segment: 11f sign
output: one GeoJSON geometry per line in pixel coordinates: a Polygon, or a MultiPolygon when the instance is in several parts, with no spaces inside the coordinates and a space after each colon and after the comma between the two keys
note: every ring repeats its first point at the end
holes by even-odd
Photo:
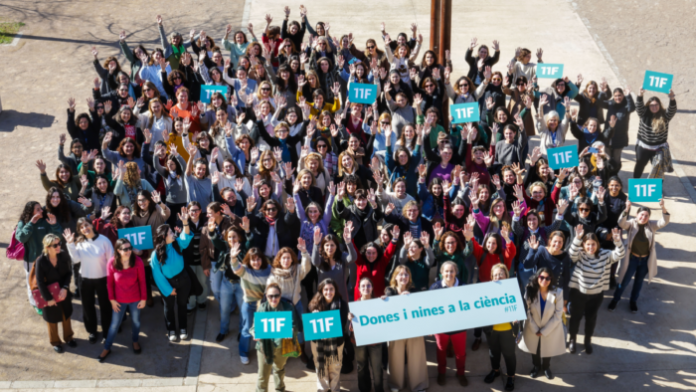
{"type": "Polygon", "coordinates": [[[672,85],[673,79],[673,75],[669,74],[661,73],[650,71],[646,71],[643,85],[643,89],[646,90],[659,92],[667,94],[670,92],[672,85]]]}
{"type": "Polygon", "coordinates": [[[348,97],[350,102],[370,105],[374,103],[377,97],[377,86],[372,84],[352,83],[350,85],[348,97]]]}
{"type": "Polygon", "coordinates": [[[537,78],[550,78],[554,79],[561,78],[563,74],[564,64],[558,64],[538,63],[536,69],[536,74],[537,78]]]}
{"type": "Polygon", "coordinates": [[[662,197],[663,179],[629,179],[629,188],[628,197],[630,202],[658,202],[662,197]]]}
{"type": "Polygon", "coordinates": [[[254,313],[254,335],[255,339],[267,339],[292,338],[293,336],[292,311],[279,311],[277,312],[258,312],[254,313]]]}
{"type": "Polygon", "coordinates": [[[202,85],[200,95],[200,102],[206,103],[210,103],[213,93],[217,92],[221,94],[224,100],[226,99],[226,95],[228,91],[228,87],[226,86],[202,85]]]}
{"type": "Polygon", "coordinates": [[[478,103],[474,102],[470,103],[456,104],[450,106],[450,114],[453,119],[453,123],[464,123],[475,122],[479,121],[480,117],[479,108],[478,103]]]}
{"type": "Polygon", "coordinates": [[[579,160],[577,152],[577,145],[571,145],[567,146],[549,149],[547,151],[548,160],[550,168],[554,170],[559,169],[565,168],[574,167],[579,165],[579,160]]]}
{"type": "Polygon", "coordinates": [[[137,227],[120,229],[118,231],[118,238],[124,238],[128,239],[133,247],[138,250],[146,250],[153,249],[154,246],[152,237],[151,226],[141,226],[137,227]]]}
{"type": "Polygon", "coordinates": [[[343,335],[341,318],[339,310],[332,310],[323,312],[307,313],[302,315],[303,328],[305,340],[310,341],[314,340],[340,337],[343,335]]]}

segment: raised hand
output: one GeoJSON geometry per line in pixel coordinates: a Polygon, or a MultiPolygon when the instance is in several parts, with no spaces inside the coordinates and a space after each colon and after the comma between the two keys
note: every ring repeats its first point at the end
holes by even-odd
{"type": "Polygon", "coordinates": [[[344,227],[343,238],[346,243],[350,243],[352,240],[352,235],[353,225],[352,221],[348,221],[344,227]]]}
{"type": "Polygon", "coordinates": [[[46,174],[46,164],[41,160],[37,160],[36,162],[36,166],[40,171],[41,175],[46,174]]]}
{"type": "Polygon", "coordinates": [[[75,236],[68,227],[63,232],[63,236],[65,239],[67,243],[73,243],[75,239],[75,236]]]}
{"type": "Polygon", "coordinates": [[[47,222],[51,225],[55,225],[57,223],[57,219],[55,215],[51,213],[46,213],[46,218],[47,222]]]}
{"type": "Polygon", "coordinates": [[[514,214],[516,217],[520,217],[522,212],[521,203],[517,200],[512,203],[512,207],[514,214]]]}
{"type": "Polygon", "coordinates": [[[528,240],[529,247],[534,250],[537,250],[539,246],[539,242],[535,235],[532,235],[528,240]]]}
{"type": "Polygon", "coordinates": [[[568,200],[564,199],[561,199],[557,204],[557,213],[561,215],[564,215],[565,212],[569,205],[569,204],[568,200]]]}
{"type": "Polygon", "coordinates": [[[316,246],[317,246],[321,243],[323,236],[321,230],[319,226],[316,226],[314,230],[313,237],[313,241],[315,245],[316,246]]]}
{"type": "Polygon", "coordinates": [[[575,229],[576,238],[581,240],[584,234],[584,228],[582,224],[578,224],[575,229]]]}
{"type": "Polygon", "coordinates": [[[393,203],[389,203],[385,209],[384,213],[385,215],[389,215],[395,208],[395,205],[393,203]]]}
{"type": "Polygon", "coordinates": [[[613,230],[612,228],[612,237],[614,242],[621,242],[622,240],[622,232],[621,228],[617,227],[616,226],[613,230]]]}
{"type": "MultiPolygon", "coordinates": [[[[434,233],[435,237],[435,240],[438,241],[440,240],[444,232],[444,228],[442,224],[440,222],[436,222],[433,226],[434,233]]],[[[394,226],[397,227],[399,226],[394,226]]]]}
{"type": "Polygon", "coordinates": [[[298,240],[297,248],[300,253],[307,253],[306,244],[305,240],[303,238],[299,237],[298,240]]]}
{"type": "Polygon", "coordinates": [[[184,225],[188,224],[189,216],[188,211],[186,207],[182,207],[181,210],[182,211],[178,214],[177,214],[179,219],[183,224],[184,225]]]}

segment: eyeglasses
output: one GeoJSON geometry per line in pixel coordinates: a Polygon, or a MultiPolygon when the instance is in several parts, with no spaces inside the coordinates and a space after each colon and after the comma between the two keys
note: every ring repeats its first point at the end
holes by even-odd
{"type": "Polygon", "coordinates": [[[53,244],[48,247],[53,248],[54,248],[54,249],[62,247],[61,246],[61,244],[59,243],[55,243],[57,244],[53,244]]]}
{"type": "Polygon", "coordinates": [[[323,144],[321,145],[317,145],[317,149],[323,149],[328,147],[327,145],[323,144]]]}
{"type": "Polygon", "coordinates": [[[131,247],[126,247],[119,249],[120,251],[125,252],[129,252],[133,250],[133,248],[131,247]]]}
{"type": "Polygon", "coordinates": [[[280,298],[281,295],[279,294],[268,294],[266,295],[268,299],[276,299],[280,298]]]}
{"type": "Polygon", "coordinates": [[[539,276],[538,279],[540,281],[549,281],[550,283],[551,279],[549,276],[539,276]]]}

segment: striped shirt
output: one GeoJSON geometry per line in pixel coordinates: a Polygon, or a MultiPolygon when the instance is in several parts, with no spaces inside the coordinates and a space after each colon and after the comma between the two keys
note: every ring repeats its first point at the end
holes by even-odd
{"type": "Polygon", "coordinates": [[[264,270],[255,270],[252,268],[246,266],[242,269],[242,265],[236,257],[233,262],[232,267],[236,274],[239,274],[243,291],[244,302],[251,303],[261,300],[263,298],[267,282],[271,272],[271,267],[269,264],[264,270]]]}
{"type": "Polygon", "coordinates": [[[669,127],[669,123],[676,113],[677,109],[676,101],[671,99],[665,114],[666,128],[664,132],[657,133],[653,130],[652,123],[652,114],[649,109],[649,108],[644,105],[643,97],[638,96],[636,100],[636,113],[638,114],[640,121],[638,132],[638,140],[650,146],[658,146],[667,142],[669,127]]]}
{"type": "Polygon", "coordinates": [[[568,286],[588,295],[597,294],[609,289],[609,285],[611,264],[615,263],[624,258],[625,253],[625,249],[622,241],[614,241],[615,247],[613,251],[601,249],[596,257],[585,252],[582,248],[582,240],[575,237],[569,251],[572,262],[576,264],[574,269],[568,286]]]}

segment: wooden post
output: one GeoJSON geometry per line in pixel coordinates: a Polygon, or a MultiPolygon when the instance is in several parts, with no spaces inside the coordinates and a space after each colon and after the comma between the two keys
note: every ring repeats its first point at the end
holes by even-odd
{"type": "MultiPolygon", "coordinates": [[[[431,16],[430,39],[430,49],[436,53],[439,63],[446,67],[446,51],[450,50],[451,44],[451,24],[452,0],[431,0],[431,16]]],[[[449,118],[449,99],[445,99],[442,107],[443,111],[441,114],[444,126],[448,128],[449,118]]]]}

